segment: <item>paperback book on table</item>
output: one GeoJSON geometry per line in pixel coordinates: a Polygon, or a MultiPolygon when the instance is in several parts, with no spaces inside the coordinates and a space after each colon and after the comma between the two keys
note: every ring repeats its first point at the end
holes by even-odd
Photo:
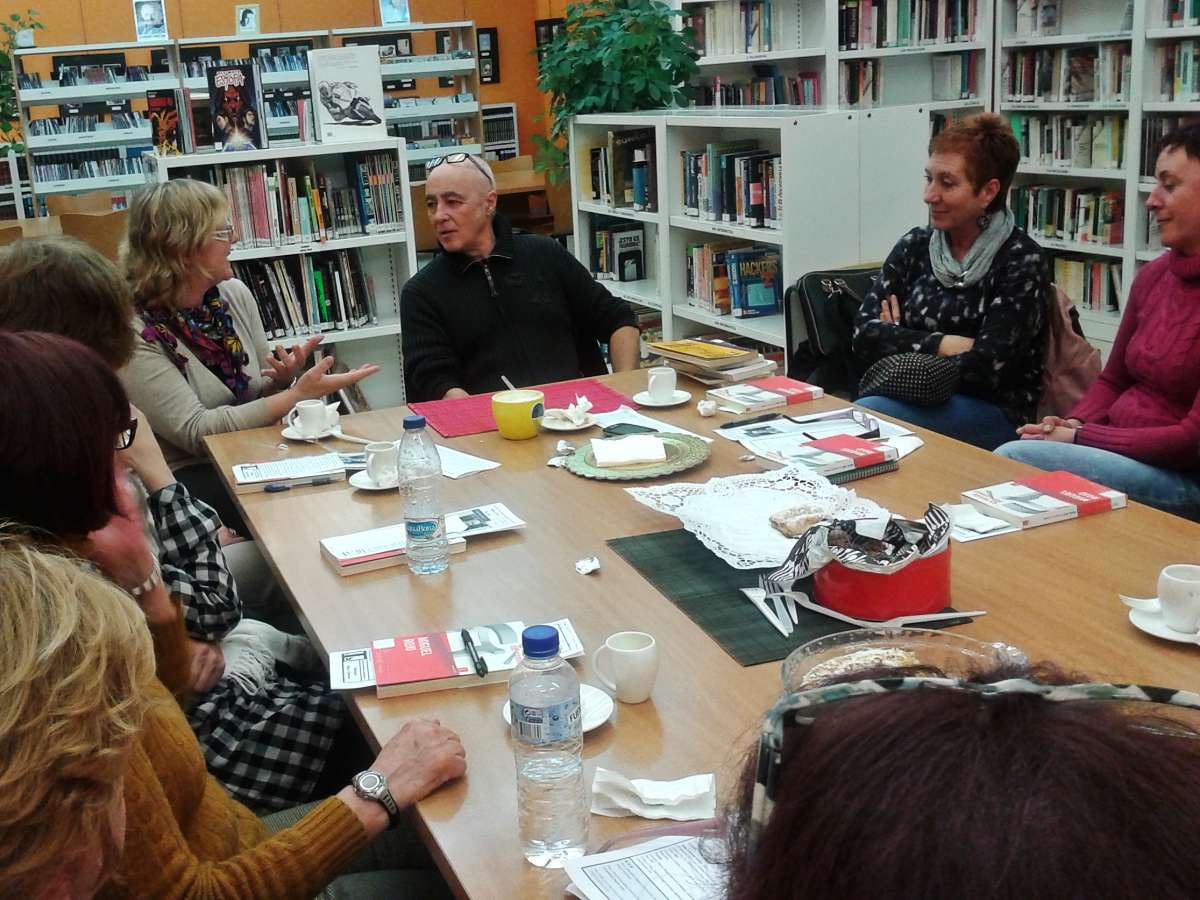
{"type": "Polygon", "coordinates": [[[1127,495],[1066,471],[1054,471],[963,492],[962,498],[986,515],[1001,519],[1024,529],[1086,516],[1121,508],[1127,505],[1127,495]]]}
{"type": "MultiPolygon", "coordinates": [[[[444,689],[477,686],[506,681],[521,658],[521,635],[526,625],[521,620],[391,637],[375,640],[370,647],[331,653],[329,659],[332,689],[349,690],[375,686],[378,697],[383,698],[435,691],[444,689]],[[468,631],[477,654],[487,668],[487,674],[480,677],[461,634],[468,631]]],[[[583,645],[568,618],[548,623],[559,631],[561,656],[566,659],[583,656],[583,645]]]]}
{"type": "Polygon", "coordinates": [[[746,437],[741,440],[742,444],[758,455],[788,465],[801,466],[838,484],[898,469],[899,451],[890,445],[846,434],[834,435],[814,440],[804,440],[803,435],[783,434],[760,438],[746,437]]]}
{"type": "Polygon", "coordinates": [[[707,390],[707,396],[721,405],[729,407],[743,413],[762,411],[814,400],[824,396],[823,388],[783,376],[775,376],[707,390]]]}

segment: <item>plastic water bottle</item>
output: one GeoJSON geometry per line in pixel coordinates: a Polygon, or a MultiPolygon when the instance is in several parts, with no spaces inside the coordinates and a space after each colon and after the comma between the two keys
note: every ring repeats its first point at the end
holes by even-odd
{"type": "Polygon", "coordinates": [[[585,851],[590,810],[582,763],[582,719],[578,679],[571,665],[559,656],[559,634],[553,626],[539,625],[526,628],[522,635],[524,657],[509,679],[509,696],[517,777],[519,836],[526,860],[538,867],[559,868],[570,858],[581,856],[585,851]]]}
{"type": "Polygon", "coordinates": [[[439,489],[442,472],[438,449],[427,431],[425,417],[411,414],[404,419],[404,431],[398,451],[399,479],[404,495],[405,530],[409,568],[416,574],[434,574],[444,571],[448,567],[449,553],[439,489]]]}

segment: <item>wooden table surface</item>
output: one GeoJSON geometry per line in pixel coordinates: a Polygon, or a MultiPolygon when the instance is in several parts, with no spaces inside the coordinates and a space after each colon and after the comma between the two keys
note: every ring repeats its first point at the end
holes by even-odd
{"type": "MultiPolygon", "coordinates": [[[[611,721],[586,737],[584,752],[588,783],[597,764],[635,778],[669,779],[716,771],[720,794],[730,789],[760,718],[779,689],[779,664],[743,668],[607,546],[605,539],[677,528],[678,521],[635,502],[618,483],[593,482],[545,465],[561,433],[513,443],[491,433],[438,442],[502,462],[502,468],[442,483],[447,510],[501,500],[529,524],[525,530],[475,539],[444,575],[417,578],[402,566],[341,579],[321,560],[318,539],[397,522],[403,518],[399,494],[357,491],[344,484],[237,496],[247,521],[320,649],[327,651],[367,646],[374,638],[516,618],[530,624],[569,615],[590,654],[612,632],[634,628],[655,634],[661,649],[661,669],[650,702],[618,705],[611,721]],[[600,557],[600,572],[580,577],[573,562],[590,554],[600,557]]],[[[1009,641],[1036,659],[1049,659],[1097,679],[1132,680],[1200,691],[1200,650],[1151,638],[1132,627],[1116,595],[1153,596],[1158,570],[1173,562],[1200,562],[1200,526],[1133,503],[1125,510],[953,547],[953,599],[958,608],[987,609],[989,614],[955,631],[982,639],[1009,641]]],[[[364,690],[350,698],[356,717],[376,746],[413,716],[437,717],[461,736],[468,754],[468,775],[418,804],[422,832],[456,892],[474,898],[559,897],[566,880],[561,871],[540,871],[524,863],[516,837],[515,778],[510,742],[500,712],[507,688],[497,685],[380,701],[364,690]]],[[[959,491],[1016,477],[1029,468],[919,429],[926,446],[902,461],[899,471],[856,482],[853,489],[900,514],[921,515],[929,501],[956,501],[959,491]]],[[[300,442],[282,449],[278,427],[211,436],[207,446],[227,480],[231,464],[309,454],[316,449],[300,442]]],[[[690,482],[755,470],[759,464],[740,461],[741,447],[718,437],[705,464],[672,478],[690,482]]],[[[346,432],[375,439],[399,438],[403,411],[397,408],[343,419],[346,432]]],[[[705,434],[729,416],[701,420],[691,405],[642,412],[705,434]]],[[[644,821],[593,816],[589,847],[644,821]]],[[[608,380],[629,396],[644,387],[645,373],[626,373],[608,380]]],[[[582,681],[598,684],[589,658],[576,663],[582,681]]],[[[802,408],[808,412],[843,404],[827,398],[802,408]]],[[[686,383],[698,400],[700,386],[686,383]]]]}

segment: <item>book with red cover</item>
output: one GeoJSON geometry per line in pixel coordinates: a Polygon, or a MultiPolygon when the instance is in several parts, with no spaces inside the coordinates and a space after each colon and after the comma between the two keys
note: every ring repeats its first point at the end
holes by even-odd
{"type": "Polygon", "coordinates": [[[1125,507],[1128,501],[1125,494],[1066,471],[1054,471],[1039,474],[1023,479],[963,492],[961,497],[985,514],[1017,525],[1023,529],[1085,516],[1125,507]]]}
{"type": "Polygon", "coordinates": [[[757,412],[814,400],[824,396],[823,388],[783,376],[772,376],[708,390],[706,395],[719,404],[744,412],[757,412]]]}
{"type": "Polygon", "coordinates": [[[802,466],[837,483],[868,477],[872,475],[895,470],[898,466],[899,454],[897,449],[889,445],[851,435],[840,434],[807,441],[803,435],[791,433],[743,439],[743,445],[756,454],[787,465],[802,466]]]}

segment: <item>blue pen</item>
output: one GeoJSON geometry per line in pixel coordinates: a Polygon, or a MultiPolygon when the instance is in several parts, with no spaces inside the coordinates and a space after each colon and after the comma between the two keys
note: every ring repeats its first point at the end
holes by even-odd
{"type": "Polygon", "coordinates": [[[267,484],[264,488],[264,492],[281,492],[290,490],[294,486],[314,486],[325,485],[333,483],[333,479],[328,476],[321,476],[323,477],[315,478],[310,481],[298,483],[294,485],[285,483],[275,483],[267,484]]]}

